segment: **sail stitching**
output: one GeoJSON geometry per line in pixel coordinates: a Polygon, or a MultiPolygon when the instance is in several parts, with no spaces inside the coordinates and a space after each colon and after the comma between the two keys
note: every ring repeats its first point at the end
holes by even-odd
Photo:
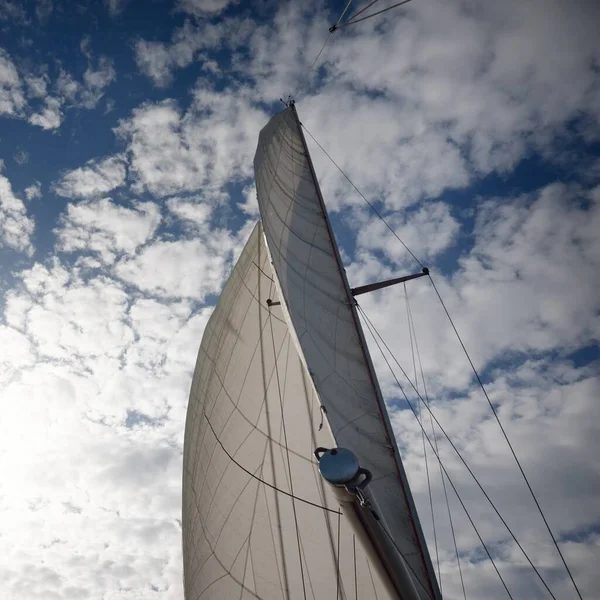
{"type": "Polygon", "coordinates": [[[297,541],[301,575],[304,599],[306,600],[306,590],[304,576],[304,571],[300,543],[300,538],[295,501],[292,476],[287,437],[287,433],[285,425],[285,419],[283,411],[283,405],[277,361],[277,357],[275,351],[275,345],[273,327],[271,318],[271,314],[269,311],[269,321],[271,332],[271,336],[273,347],[273,352],[275,356],[274,361],[278,392],[281,409],[281,418],[283,425],[283,431],[287,454],[287,460],[290,479],[290,486],[294,519],[297,541]]]}

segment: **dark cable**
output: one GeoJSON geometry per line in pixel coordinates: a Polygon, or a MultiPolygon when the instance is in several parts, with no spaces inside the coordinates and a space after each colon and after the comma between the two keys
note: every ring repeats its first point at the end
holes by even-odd
{"type": "MultiPolygon", "coordinates": [[[[455,452],[498,517],[530,565],[552,598],[556,600],[554,595],[524,549],[511,529],[470,467],[448,435],[429,406],[426,405],[428,411],[455,452]]],[[[382,337],[373,325],[360,305],[357,304],[358,309],[364,317],[366,322],[370,324],[398,367],[411,385],[417,396],[421,397],[404,370],[395,357],[382,337]]],[[[411,409],[415,413],[414,409],[398,380],[395,378],[411,409]]],[[[433,446],[426,433],[426,437],[433,449],[433,446]]]]}
{"type": "MultiPolygon", "coordinates": [[[[464,600],[466,600],[466,593],[459,554],[450,506],[446,484],[441,462],[439,460],[440,474],[444,494],[455,553],[463,594],[464,600]]],[[[426,405],[429,405],[429,400],[424,372],[420,355],[417,336],[411,309],[409,303],[408,310],[413,329],[415,344],[425,398],[426,405]]],[[[439,454],[439,450],[437,438],[431,413],[429,413],[429,419],[436,452],[439,454]]],[[[441,589],[441,580],[440,587],[441,589]]]]}
{"type": "Polygon", "coordinates": [[[273,485],[257,476],[235,460],[235,458],[226,450],[216,433],[205,412],[204,411],[204,416],[217,442],[230,460],[246,473],[261,483],[274,490],[289,497],[319,509],[336,514],[341,514],[341,512],[312,502],[310,501],[294,495],[273,485]]]}
{"type": "Polygon", "coordinates": [[[314,137],[302,122],[302,127],[316,144],[323,152],[340,172],[344,177],[384,224],[408,252],[417,263],[423,268],[424,266],[422,262],[418,259],[386,221],[383,217],[352,181],[314,137]]]}
{"type": "MultiPolygon", "coordinates": [[[[381,14],[386,12],[394,8],[401,6],[410,2],[412,0],[403,0],[403,1],[381,10],[361,18],[347,21],[339,25],[337,28],[339,28],[357,23],[363,21],[381,14]]],[[[372,1],[371,5],[374,3],[372,1]]]]}
{"type": "MultiPolygon", "coordinates": [[[[442,593],[442,586],[440,565],[435,516],[431,486],[431,482],[428,461],[426,443],[424,433],[424,429],[421,424],[422,434],[422,440],[427,480],[430,508],[432,520],[433,533],[437,567],[438,571],[438,581],[440,588],[440,593],[442,593]]],[[[418,390],[418,378],[416,366],[415,353],[416,334],[413,336],[414,325],[412,323],[409,299],[408,294],[406,282],[404,284],[404,290],[406,302],[408,326],[415,382],[418,390]]],[[[421,406],[422,400],[419,399],[418,419],[422,424],[422,413],[421,406]]]]}
{"type": "MultiPolygon", "coordinates": [[[[482,538],[456,488],[434,447],[426,433],[425,434],[426,438],[435,454],[438,461],[462,506],[479,540],[503,585],[510,599],[514,600],[492,557],[491,554],[482,538]]],[[[375,328],[371,325],[360,305],[358,309],[364,317],[369,331],[377,347],[381,353],[396,383],[403,394],[407,403],[418,422],[417,414],[408,397],[394,372],[373,331],[375,331],[385,346],[385,343],[375,328]]],[[[420,424],[423,431],[424,431],[422,424],[420,424]]],[[[391,540],[395,544],[395,541],[391,540]]]]}
{"type": "Polygon", "coordinates": [[[460,344],[471,367],[481,389],[492,411],[505,440],[516,463],[547,529],[578,596],[582,600],[582,596],[577,586],[556,539],[527,477],[505,430],[483,384],[458,331],[442,298],[430,274],[429,279],[444,310],[460,344]]]}

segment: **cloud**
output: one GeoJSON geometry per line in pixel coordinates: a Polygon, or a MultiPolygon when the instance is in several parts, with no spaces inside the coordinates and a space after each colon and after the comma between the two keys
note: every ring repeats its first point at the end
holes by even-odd
{"type": "MultiPolygon", "coordinates": [[[[442,202],[433,202],[423,204],[417,209],[384,217],[389,225],[418,258],[424,261],[431,261],[443,251],[455,243],[460,228],[460,224],[453,215],[449,205],[442,202]]],[[[410,258],[402,245],[394,239],[385,224],[379,219],[373,220],[371,213],[365,226],[360,229],[357,239],[358,253],[364,250],[371,252],[382,251],[387,258],[395,262],[405,263],[410,258]]]]}
{"type": "Polygon", "coordinates": [[[20,77],[15,66],[7,52],[0,48],[0,115],[15,116],[19,116],[26,103],[23,93],[20,77]]]}
{"type": "Polygon", "coordinates": [[[52,0],[37,0],[35,10],[36,18],[42,23],[46,23],[52,13],[54,8],[52,0]]]}
{"type": "Polygon", "coordinates": [[[172,80],[174,70],[186,67],[196,60],[201,60],[214,68],[213,62],[201,55],[201,50],[222,48],[223,44],[234,45],[246,37],[249,32],[249,23],[233,18],[216,24],[205,20],[195,25],[186,20],[183,26],[173,32],[170,44],[140,39],[136,41],[134,48],[136,63],[140,71],[152,79],[157,86],[166,87],[172,80]]]}
{"type": "Polygon", "coordinates": [[[12,0],[0,0],[0,21],[11,21],[15,23],[24,23],[27,21],[26,14],[23,8],[19,3],[12,0]]]}
{"type": "Polygon", "coordinates": [[[179,298],[203,301],[208,295],[217,293],[222,285],[230,263],[234,241],[225,232],[211,232],[208,238],[201,239],[174,241],[158,241],[143,249],[137,257],[119,261],[115,267],[115,274],[126,283],[134,286],[146,293],[159,298],[179,298]],[[156,264],[161,264],[161,271],[157,273],[156,264]]]}
{"type": "Polygon", "coordinates": [[[125,164],[122,156],[116,155],[100,160],[91,160],[83,167],[65,173],[53,188],[58,195],[69,198],[87,198],[102,195],[124,184],[126,176],[125,164]]]}
{"type": "Polygon", "coordinates": [[[204,195],[218,193],[227,180],[251,177],[251,165],[258,132],[265,119],[264,113],[253,106],[243,90],[238,94],[216,92],[199,86],[195,91],[193,104],[184,115],[173,101],[145,105],[134,110],[130,119],[120,121],[116,133],[127,141],[130,160],[130,174],[133,178],[135,191],[147,191],[156,196],[165,196],[202,189],[204,195]]]}
{"type": "Polygon", "coordinates": [[[29,186],[24,190],[25,195],[28,201],[30,201],[34,199],[38,199],[42,197],[41,186],[40,182],[36,182],[29,186]]]}
{"type": "Polygon", "coordinates": [[[229,5],[235,3],[234,0],[179,0],[177,7],[178,10],[197,16],[213,15],[221,12],[229,5]]]}
{"type": "MultiPolygon", "coordinates": [[[[559,539],[580,532],[572,547],[565,540],[560,544],[571,566],[586,564],[573,559],[581,552],[591,555],[598,552],[596,535],[583,533],[592,531],[600,518],[596,499],[598,492],[598,471],[589,460],[592,447],[589,442],[598,435],[597,421],[593,416],[598,408],[595,401],[600,385],[596,372],[581,370],[568,363],[556,364],[546,360],[526,362],[512,372],[496,379],[489,390],[526,472],[559,539]]],[[[544,575],[557,597],[571,597],[572,590],[561,563],[540,517],[534,514],[533,502],[483,398],[474,390],[464,397],[433,401],[433,410],[451,438],[459,444],[461,452],[544,575]]],[[[455,484],[486,541],[495,547],[500,569],[513,593],[522,597],[538,597],[541,590],[524,558],[485,500],[474,488],[472,481],[438,430],[441,456],[455,484]]],[[[481,547],[449,487],[450,500],[454,508],[454,525],[461,556],[467,593],[479,597],[501,597],[501,586],[495,573],[480,562],[481,547]]],[[[418,506],[429,506],[428,490],[420,428],[408,411],[394,411],[392,417],[418,506]]],[[[438,469],[431,448],[427,445],[433,497],[439,510],[436,515],[438,544],[442,549],[442,583],[449,597],[462,597],[438,469]]],[[[598,583],[597,576],[583,576],[583,571],[574,573],[579,585],[592,590],[598,583]]],[[[432,538],[430,510],[421,509],[420,514],[427,535],[432,538]]],[[[426,431],[432,436],[428,418],[425,413],[426,431]]]]}
{"type": "Polygon", "coordinates": [[[103,96],[105,90],[116,78],[116,73],[113,64],[113,60],[101,55],[98,61],[98,67],[94,70],[91,66],[84,72],[83,79],[83,83],[79,100],[79,104],[83,107],[89,109],[94,108],[103,96]]]}
{"type": "Polygon", "coordinates": [[[68,205],[66,213],[62,218],[60,227],[55,232],[58,238],[57,247],[64,252],[97,252],[105,263],[112,263],[120,254],[133,255],[137,248],[153,236],[161,220],[160,211],[157,205],[151,202],[135,203],[132,208],[120,206],[107,199],[95,200],[68,205]]]}
{"type": "MultiPolygon", "coordinates": [[[[561,184],[550,184],[531,194],[514,199],[491,199],[481,202],[477,210],[473,247],[460,256],[458,269],[448,278],[437,272],[434,262],[429,264],[437,285],[478,368],[482,370],[495,361],[554,352],[565,354],[600,341],[600,323],[596,315],[600,312],[600,281],[596,275],[600,267],[600,247],[594,232],[598,226],[600,200],[598,188],[585,189],[561,184]]],[[[436,297],[425,278],[408,286],[415,322],[421,342],[420,350],[424,365],[436,389],[455,389],[467,386],[470,375],[463,358],[457,351],[456,340],[436,297]]],[[[398,303],[398,293],[384,291],[377,295],[366,295],[361,303],[380,331],[385,331],[400,362],[405,365],[412,364],[404,302],[398,303]]],[[[363,282],[370,279],[367,274],[372,262],[361,263],[362,257],[348,269],[351,281],[363,282]]],[[[386,250],[400,244],[386,235],[378,246],[392,261],[398,260],[399,252],[386,250]]]]}
{"type": "Polygon", "coordinates": [[[33,114],[29,116],[29,121],[32,125],[36,125],[46,130],[57,129],[61,125],[63,114],[61,110],[61,100],[54,97],[47,97],[45,101],[45,107],[41,112],[33,114]]]}
{"type": "Polygon", "coordinates": [[[30,240],[34,230],[34,223],[32,219],[27,216],[25,206],[22,200],[14,195],[11,184],[7,178],[0,174],[0,244],[6,247],[8,247],[31,254],[34,250],[30,240]]]}
{"type": "Polygon", "coordinates": [[[28,91],[27,92],[28,97],[33,98],[44,98],[47,93],[47,89],[49,81],[49,77],[45,74],[38,76],[30,75],[25,77],[25,82],[26,82],[28,91]]]}
{"type": "Polygon", "coordinates": [[[115,17],[121,14],[125,9],[129,1],[130,0],[104,0],[104,4],[105,4],[111,17],[115,17]]]}

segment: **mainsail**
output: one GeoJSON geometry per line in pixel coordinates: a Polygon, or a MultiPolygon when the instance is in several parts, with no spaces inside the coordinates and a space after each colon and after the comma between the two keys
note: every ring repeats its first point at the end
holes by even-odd
{"type": "Polygon", "coordinates": [[[358,320],[295,109],[293,105],[273,117],[261,133],[255,159],[256,184],[261,216],[226,285],[204,333],[193,380],[185,431],[183,489],[183,533],[185,598],[338,599],[366,598],[437,599],[441,597],[396,444],[358,320]],[[373,477],[367,487],[373,504],[367,514],[376,514],[375,534],[364,525],[363,508],[347,508],[320,475],[314,449],[348,447],[373,477]]]}

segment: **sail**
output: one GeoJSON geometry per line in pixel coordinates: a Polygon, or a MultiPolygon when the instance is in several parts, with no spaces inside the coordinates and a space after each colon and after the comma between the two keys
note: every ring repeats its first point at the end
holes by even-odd
{"type": "Polygon", "coordinates": [[[204,333],[193,378],[185,430],[183,486],[183,543],[185,599],[189,600],[222,599],[305,600],[388,599],[397,597],[388,593],[379,573],[340,511],[340,505],[319,474],[313,451],[317,446],[330,447],[335,444],[327,427],[322,427],[321,404],[281,305],[268,305],[266,300],[279,301],[277,284],[260,223],[255,228],[224,289],[204,333]]]}
{"type": "Polygon", "coordinates": [[[337,445],[352,450],[362,465],[374,474],[370,489],[377,502],[383,521],[415,580],[415,587],[420,598],[439,598],[440,594],[395,440],[358,320],[354,304],[330,227],[295,108],[291,106],[273,117],[261,132],[254,162],[258,199],[265,235],[284,302],[308,370],[318,394],[337,445]]]}

